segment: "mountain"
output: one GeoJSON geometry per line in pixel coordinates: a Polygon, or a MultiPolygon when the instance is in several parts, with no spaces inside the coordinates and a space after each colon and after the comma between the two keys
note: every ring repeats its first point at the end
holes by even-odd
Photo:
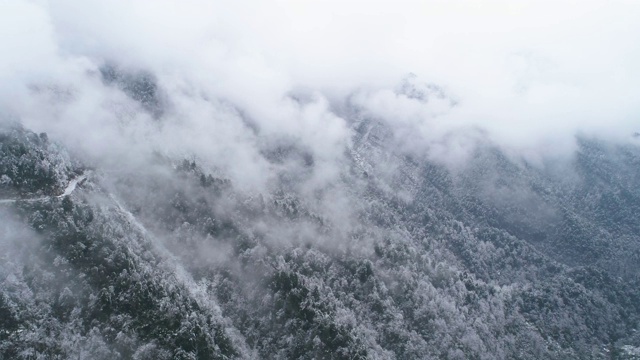
{"type": "Polygon", "coordinates": [[[48,1],[0,0],[0,359],[146,360],[191,359],[547,359],[640,359],[640,101],[640,11],[640,1],[580,2],[580,7],[556,2],[400,1],[194,0],[126,1],[74,0],[48,1]]]}
{"type": "MultiPolygon", "coordinates": [[[[534,165],[510,155],[487,140],[476,148],[465,165],[454,170],[434,160],[401,151],[392,128],[385,121],[366,117],[356,111],[350,115],[351,139],[337,181],[310,194],[303,185],[319,164],[301,143],[285,140],[265,145],[261,152],[278,174],[263,193],[245,190],[226,177],[223,171],[207,167],[194,158],[180,158],[154,153],[143,167],[118,173],[85,163],[45,134],[38,135],[15,123],[3,125],[0,135],[0,206],[2,259],[0,270],[0,355],[6,359],[224,359],[236,358],[367,359],[637,359],[640,345],[640,194],[640,147],[632,142],[624,145],[579,136],[577,153],[571,159],[534,165]]],[[[149,95],[139,100],[157,116],[154,86],[143,84],[149,95]]],[[[119,76],[111,76],[109,85],[123,86],[119,76]]]]}

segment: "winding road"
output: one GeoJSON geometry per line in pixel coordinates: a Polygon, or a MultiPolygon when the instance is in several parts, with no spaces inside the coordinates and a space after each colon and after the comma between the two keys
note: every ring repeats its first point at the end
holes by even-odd
{"type": "Polygon", "coordinates": [[[28,199],[0,199],[0,204],[5,204],[14,203],[18,201],[33,202],[45,200],[53,198],[62,198],[66,196],[71,195],[76,188],[78,184],[82,183],[87,177],[84,173],[83,175],[77,177],[69,181],[67,186],[62,194],[55,196],[48,196],[36,198],[28,199]]]}

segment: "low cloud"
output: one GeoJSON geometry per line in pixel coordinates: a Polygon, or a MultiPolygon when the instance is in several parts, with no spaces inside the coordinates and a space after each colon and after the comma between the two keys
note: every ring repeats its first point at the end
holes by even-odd
{"type": "Polygon", "coordinates": [[[94,161],[120,166],[123,160],[142,161],[152,151],[197,157],[203,164],[223,172],[243,188],[261,191],[280,170],[264,158],[264,148],[285,140],[302,145],[314,160],[315,171],[309,179],[312,188],[325,186],[339,178],[339,168],[352,135],[348,120],[332,109],[346,103],[368,117],[384,120],[393,128],[404,147],[448,163],[462,161],[478,139],[490,140],[513,153],[532,159],[569,154],[574,148],[574,136],[580,133],[626,139],[637,131],[640,49],[634,35],[640,32],[640,5],[630,2],[587,1],[578,6],[535,2],[409,1],[374,3],[355,0],[321,2],[281,0],[268,3],[255,1],[112,1],[9,1],[0,4],[0,51],[5,54],[0,62],[0,104],[4,112],[19,118],[35,131],[46,131],[94,161]],[[104,81],[104,65],[115,64],[122,72],[149,74],[163,97],[161,118],[117,86],[104,81]],[[407,81],[413,90],[401,89],[407,81]]]}

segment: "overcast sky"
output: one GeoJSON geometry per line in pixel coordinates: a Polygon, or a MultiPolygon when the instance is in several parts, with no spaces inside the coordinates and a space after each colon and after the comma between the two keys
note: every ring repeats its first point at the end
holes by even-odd
{"type": "MultiPolygon", "coordinates": [[[[412,130],[414,145],[441,143],[444,136],[460,129],[481,128],[500,145],[525,153],[548,154],[573,148],[573,136],[578,132],[625,139],[640,127],[640,1],[367,1],[361,0],[188,1],[72,0],[42,1],[0,1],[0,104],[3,112],[19,117],[36,130],[68,135],[70,142],[99,153],[128,142],[120,139],[127,116],[152,122],[127,103],[118,92],[103,85],[95,74],[105,61],[154,73],[173,106],[166,120],[172,136],[180,132],[191,141],[174,143],[187,151],[204,152],[216,142],[219,153],[232,154],[233,164],[250,162],[256,172],[267,166],[257,159],[259,141],[237,121],[238,115],[210,102],[214,99],[232,104],[258,125],[263,134],[277,134],[299,139],[321,159],[331,162],[342,156],[339,149],[350,141],[346,122],[331,111],[331,104],[349,98],[368,114],[412,130]],[[457,105],[435,101],[424,103],[397,93],[398,84],[411,72],[417,84],[437,84],[457,105]],[[293,103],[288,96],[300,93],[310,98],[308,105],[293,103]]],[[[137,124],[124,132],[149,134],[150,128],[137,124]]],[[[241,174],[249,170],[229,164],[216,164],[241,174]]],[[[167,143],[168,132],[154,141],[167,143]]]]}

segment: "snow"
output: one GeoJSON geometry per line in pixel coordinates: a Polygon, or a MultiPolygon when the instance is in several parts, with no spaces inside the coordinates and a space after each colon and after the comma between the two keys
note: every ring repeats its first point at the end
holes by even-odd
{"type": "Polygon", "coordinates": [[[82,175],[78,177],[71,180],[65,190],[61,195],[57,196],[59,198],[70,195],[76,188],[77,184],[80,183],[86,179],[86,175],[82,175]]]}
{"type": "Polygon", "coordinates": [[[629,345],[626,345],[622,346],[622,348],[623,352],[624,350],[625,355],[632,356],[640,356],[640,347],[637,347],[629,345]]]}
{"type": "MultiPolygon", "coordinates": [[[[71,195],[76,188],[78,184],[80,184],[88,177],[84,174],[71,180],[70,181],[62,194],[54,197],[58,198],[62,198],[66,196],[71,195]]],[[[0,199],[0,204],[7,204],[14,203],[17,201],[33,202],[38,201],[50,199],[52,197],[38,197],[40,198],[24,199],[0,199]]]]}

